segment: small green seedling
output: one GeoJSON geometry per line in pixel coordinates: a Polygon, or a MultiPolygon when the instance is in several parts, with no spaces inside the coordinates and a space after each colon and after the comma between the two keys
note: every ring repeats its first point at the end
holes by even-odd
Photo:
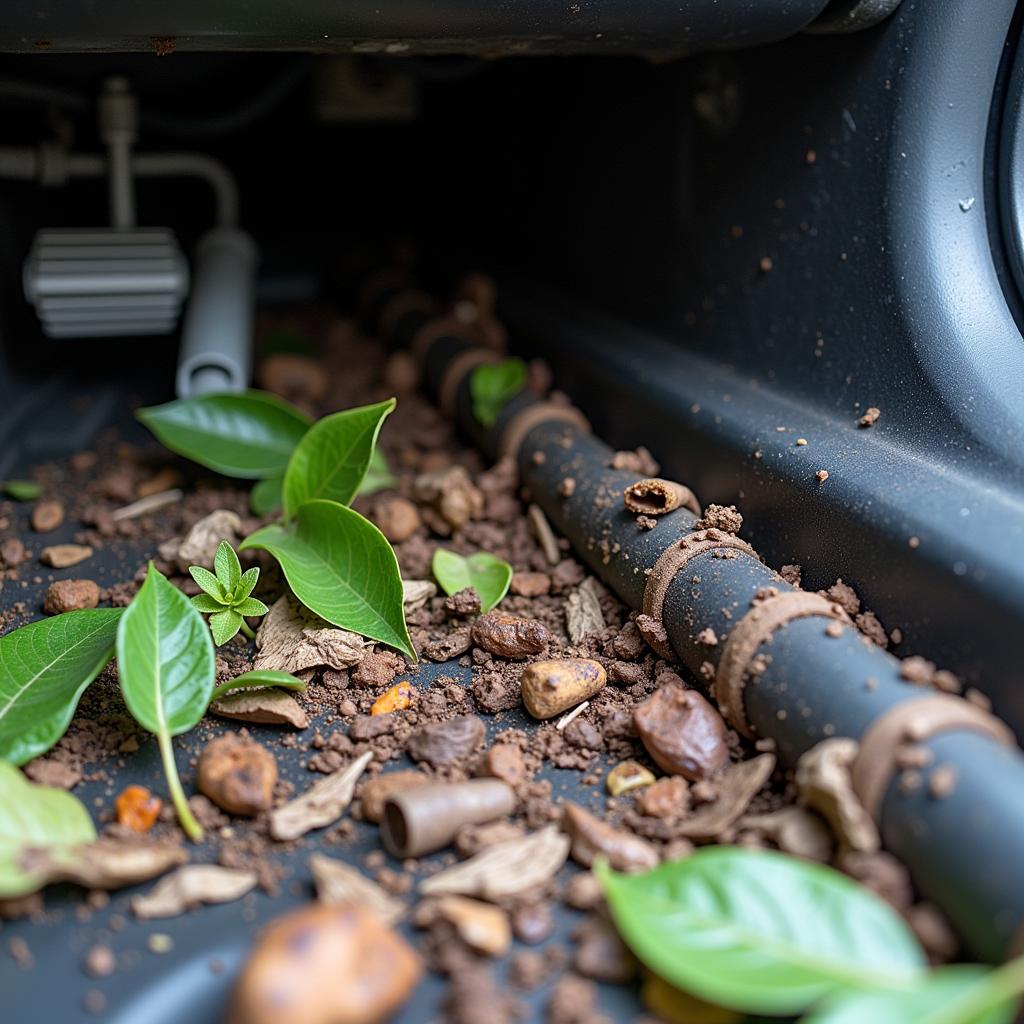
{"type": "Polygon", "coordinates": [[[40,497],[43,489],[39,483],[29,480],[7,480],[2,485],[2,490],[9,497],[17,501],[33,501],[40,497]]]}
{"type": "Polygon", "coordinates": [[[525,388],[527,377],[527,368],[522,359],[510,358],[497,363],[486,363],[474,368],[470,378],[470,389],[474,416],[481,425],[487,428],[493,426],[502,408],[525,388]]]}
{"type": "Polygon", "coordinates": [[[189,566],[189,572],[203,592],[191,599],[194,607],[201,613],[210,614],[209,624],[215,643],[221,647],[230,640],[241,630],[246,637],[253,639],[255,635],[243,617],[265,615],[269,610],[263,602],[250,596],[257,583],[260,571],[258,567],[252,567],[243,573],[237,555],[229,543],[221,541],[216,552],[213,573],[201,566],[189,566]]]}

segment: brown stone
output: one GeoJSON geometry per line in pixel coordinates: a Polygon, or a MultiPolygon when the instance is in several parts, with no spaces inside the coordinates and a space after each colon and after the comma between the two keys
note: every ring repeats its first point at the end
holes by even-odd
{"type": "Polygon", "coordinates": [[[450,765],[473,753],[484,740],[485,728],[483,721],[475,715],[465,715],[435,724],[422,727],[412,734],[408,743],[408,752],[414,760],[427,762],[434,766],[450,765]]]}
{"type": "Polygon", "coordinates": [[[262,387],[271,392],[289,400],[304,399],[314,402],[322,401],[328,386],[328,376],[320,361],[304,355],[289,353],[275,353],[262,360],[259,369],[258,378],[262,387]]]}
{"type": "Polygon", "coordinates": [[[550,578],[546,573],[538,572],[515,572],[513,576],[510,585],[511,592],[516,595],[531,598],[548,594],[550,589],[550,578]]]}
{"type": "Polygon", "coordinates": [[[688,810],[690,801],[688,784],[681,776],[674,775],[659,779],[652,785],[643,790],[637,800],[637,807],[641,814],[646,816],[666,819],[679,816],[688,810]]]}
{"type": "Polygon", "coordinates": [[[74,544],[64,544],[46,547],[41,551],[40,558],[43,563],[54,568],[62,569],[74,566],[91,557],[94,553],[92,548],[87,546],[74,544]]]}
{"type": "Polygon", "coordinates": [[[199,756],[197,789],[224,810],[237,815],[253,816],[270,809],[277,780],[277,766],[272,754],[257,742],[238,734],[229,733],[210,741],[199,756]]]}
{"type": "Polygon", "coordinates": [[[393,543],[400,543],[410,538],[422,526],[419,512],[415,505],[407,499],[399,496],[392,496],[378,501],[371,518],[387,539],[393,543]]]}
{"type": "Polygon", "coordinates": [[[51,532],[56,529],[63,523],[65,514],[63,505],[59,502],[51,500],[44,500],[38,502],[33,508],[31,519],[33,529],[39,533],[51,532]]]}
{"type": "Polygon", "coordinates": [[[100,588],[94,581],[86,579],[57,580],[49,586],[44,597],[43,609],[46,614],[54,615],[76,610],[96,608],[100,599],[100,588]]]}
{"type": "Polygon", "coordinates": [[[7,568],[14,568],[23,562],[26,558],[26,554],[24,546],[21,540],[17,538],[12,537],[6,539],[0,543],[0,564],[7,568]]]}
{"type": "Polygon", "coordinates": [[[472,639],[476,645],[496,656],[518,660],[543,651],[549,639],[548,630],[541,622],[497,611],[492,611],[475,621],[472,627],[472,639]]]}
{"type": "Polygon", "coordinates": [[[598,662],[588,659],[564,659],[536,662],[526,667],[521,676],[522,703],[534,718],[545,719],[553,717],[591,697],[604,687],[607,677],[604,667],[598,662]]]}
{"type": "Polygon", "coordinates": [[[371,1024],[389,1019],[409,998],[421,975],[420,960],[404,939],[360,903],[336,906],[312,905],[292,912],[268,924],[234,987],[227,1024],[371,1024]]]}
{"type": "Polygon", "coordinates": [[[511,744],[499,743],[489,749],[486,753],[479,774],[499,779],[514,787],[520,784],[528,775],[523,755],[519,748],[511,744]]]}
{"type": "Polygon", "coordinates": [[[592,915],[572,933],[576,944],[573,967],[584,977],[611,984],[625,984],[631,981],[637,972],[637,963],[610,922],[601,915],[592,915]]]}
{"type": "Polygon", "coordinates": [[[714,775],[728,764],[727,728],[720,714],[699,694],[675,684],[662,685],[649,699],[635,709],[634,722],[644,744],[654,761],[667,773],[681,775],[693,782],[714,775]]]}

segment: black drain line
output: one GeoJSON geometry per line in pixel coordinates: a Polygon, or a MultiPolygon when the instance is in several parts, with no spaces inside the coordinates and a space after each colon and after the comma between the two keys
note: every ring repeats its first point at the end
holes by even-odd
{"type": "Polygon", "coordinates": [[[972,955],[996,963],[1015,953],[1024,915],[1024,887],[1018,883],[1024,858],[1024,759],[1008,727],[968,699],[909,684],[900,678],[900,661],[864,637],[833,602],[790,586],[743,541],[725,531],[699,529],[696,515],[684,505],[658,517],[655,529],[640,529],[621,496],[639,475],[612,468],[613,450],[591,435],[582,414],[570,405],[522,393],[505,405],[491,429],[484,429],[474,418],[468,380],[475,366],[501,357],[450,316],[438,316],[434,300],[397,283],[376,289],[368,317],[383,338],[418,357],[426,388],[489,457],[517,456],[522,485],[594,573],[626,603],[648,617],[637,618],[654,650],[681,662],[714,693],[729,723],[748,736],[771,739],[782,764],[789,767],[818,742],[840,735],[860,741],[853,772],[855,790],[878,824],[884,845],[907,865],[918,892],[944,910],[972,955]],[[930,753],[930,767],[901,773],[899,755],[910,744],[930,753]],[[934,796],[928,780],[939,766],[953,785],[934,796]],[[714,646],[697,641],[697,635],[709,627],[719,640],[714,646]]]}

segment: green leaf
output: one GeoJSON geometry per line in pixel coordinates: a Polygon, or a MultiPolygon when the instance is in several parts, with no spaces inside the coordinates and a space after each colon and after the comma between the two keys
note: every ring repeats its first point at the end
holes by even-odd
{"type": "Polygon", "coordinates": [[[0,898],[13,898],[34,892],[44,884],[55,862],[72,861],[75,848],[97,839],[96,830],[84,805],[72,795],[60,789],[31,784],[14,765],[0,761],[0,898]]]}
{"type": "Polygon", "coordinates": [[[234,637],[242,627],[242,616],[233,609],[226,609],[210,616],[209,623],[214,642],[218,647],[222,646],[234,637]]]}
{"type": "Polygon", "coordinates": [[[242,574],[241,578],[235,589],[234,595],[235,601],[243,601],[249,597],[258,582],[260,572],[259,567],[252,567],[242,574]]]}
{"type": "Polygon", "coordinates": [[[191,602],[194,608],[201,613],[208,614],[219,613],[226,608],[224,601],[205,593],[191,597],[191,602]]]}
{"type": "Polygon", "coordinates": [[[486,552],[478,552],[468,557],[464,557],[446,549],[438,548],[433,556],[432,565],[433,574],[447,594],[452,595],[467,587],[473,587],[479,595],[483,612],[489,611],[501,601],[507,592],[513,573],[512,565],[486,552]]]}
{"type": "Polygon", "coordinates": [[[914,986],[923,976],[924,956],[908,927],[886,903],[836,870],[773,852],[721,846],[706,848],[681,861],[668,863],[642,875],[618,875],[602,864],[597,871],[618,930],[629,947],[648,968],[672,984],[713,1003],[744,1012],[787,1014],[801,1011],[826,996],[843,991],[914,986]]]}
{"type": "Polygon", "coordinates": [[[282,474],[295,447],[309,428],[309,421],[300,411],[271,395],[256,390],[240,394],[218,394],[178,400],[163,405],[139,410],[137,416],[168,449],[224,475],[246,479],[278,476],[282,474]]]}
{"type": "Polygon", "coordinates": [[[527,368],[522,359],[510,358],[498,363],[487,363],[477,366],[472,372],[470,378],[470,390],[474,416],[483,427],[491,427],[504,406],[524,389],[527,377],[527,368]]]}
{"type": "Polygon", "coordinates": [[[211,699],[217,700],[238,689],[275,687],[295,691],[305,691],[308,685],[302,680],[286,672],[274,670],[253,670],[242,674],[216,687],[211,699]]]}
{"type": "Polygon", "coordinates": [[[1010,1024],[1015,1019],[1016,1007],[1013,998],[1004,996],[994,1005],[985,1000],[986,988],[997,972],[980,965],[955,965],[931,971],[919,985],[907,991],[889,990],[845,993],[828,999],[802,1020],[802,1024],[901,1024],[912,1021],[916,1024],[1010,1024]]]}
{"type": "Polygon", "coordinates": [[[385,457],[379,448],[375,446],[366,473],[357,491],[357,495],[367,496],[394,487],[397,481],[391,472],[385,457]]]}
{"type": "Polygon", "coordinates": [[[250,493],[250,508],[254,515],[265,516],[279,509],[282,504],[283,475],[271,477],[258,481],[253,487],[250,493]]]}
{"type": "Polygon", "coordinates": [[[189,573],[200,588],[208,595],[223,605],[227,603],[229,598],[220,580],[208,570],[199,566],[189,566],[189,573]]]}
{"type": "Polygon", "coordinates": [[[237,600],[233,605],[233,610],[242,616],[250,617],[266,615],[270,609],[261,601],[254,598],[247,598],[239,602],[237,600]]]}
{"type": "Polygon", "coordinates": [[[260,548],[268,551],[277,559],[296,598],[312,611],[333,624],[394,647],[415,660],[415,654],[404,619],[403,590],[397,560],[391,546],[376,527],[353,510],[332,501],[316,500],[301,505],[295,522],[290,528],[275,524],[263,528],[246,538],[240,549],[260,548]]]}
{"type": "Polygon", "coordinates": [[[184,594],[176,588],[150,563],[146,580],[119,622],[116,646],[121,687],[128,709],[139,724],[157,736],[165,773],[182,826],[192,839],[201,838],[202,831],[188,807],[175,767],[171,738],[194,727],[208,707],[214,683],[215,659],[210,633],[199,613],[184,594]]]}
{"type": "Polygon", "coordinates": [[[283,492],[284,513],[287,519],[294,517],[300,505],[310,500],[325,499],[348,505],[356,494],[367,470],[383,421],[397,405],[394,398],[384,402],[343,411],[323,418],[312,427],[295,448],[285,473],[283,492]]]}
{"type": "Polygon", "coordinates": [[[0,758],[20,765],[47,751],[66,731],[82,693],[113,657],[118,622],[123,613],[123,609],[92,609],[70,612],[41,620],[12,631],[0,639],[0,758]]]}
{"type": "Polygon", "coordinates": [[[217,578],[222,584],[225,594],[232,595],[241,578],[241,567],[237,556],[231,545],[226,541],[222,540],[219,544],[215,556],[214,565],[217,578]]]}
{"type": "Polygon", "coordinates": [[[8,497],[18,501],[34,501],[42,495],[42,486],[35,481],[25,480],[9,480],[3,483],[3,490],[8,497]]]}

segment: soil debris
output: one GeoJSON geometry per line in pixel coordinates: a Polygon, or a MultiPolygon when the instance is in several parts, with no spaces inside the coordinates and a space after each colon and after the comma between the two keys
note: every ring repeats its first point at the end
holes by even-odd
{"type": "Polygon", "coordinates": [[[499,611],[491,611],[474,622],[471,633],[473,642],[492,655],[515,660],[520,660],[543,651],[549,640],[548,630],[541,622],[499,611]]]}
{"type": "Polygon", "coordinates": [[[279,689],[267,688],[234,692],[210,704],[209,712],[218,716],[245,722],[276,725],[287,725],[298,730],[304,730],[309,723],[307,714],[291,694],[279,689]]]}
{"type": "Polygon", "coordinates": [[[309,866],[314,882],[319,903],[332,906],[356,903],[365,905],[389,925],[397,924],[405,914],[406,908],[402,901],[391,896],[356,868],[341,860],[314,852],[309,859],[309,866]]]}
{"type": "Polygon", "coordinates": [[[604,589],[593,577],[587,577],[582,584],[570,593],[565,604],[566,627],[570,641],[578,645],[588,637],[602,632],[606,627],[600,602],[604,589]]]}
{"type": "Polygon", "coordinates": [[[44,597],[43,610],[47,615],[55,615],[78,610],[97,608],[101,596],[100,587],[91,579],[70,579],[56,581],[49,586],[44,597]]]}
{"type": "Polygon", "coordinates": [[[88,546],[75,544],[63,544],[46,547],[40,552],[40,560],[48,566],[59,569],[72,567],[90,558],[94,553],[92,548],[88,546]]]}
{"type": "Polygon", "coordinates": [[[877,826],[854,792],[851,777],[851,768],[859,750],[859,743],[851,738],[835,737],[820,742],[802,755],[798,761],[795,773],[795,781],[802,801],[809,807],[817,811],[828,821],[840,843],[851,850],[870,853],[880,849],[880,839],[877,826]]]}
{"type": "Polygon", "coordinates": [[[357,634],[331,626],[309,612],[288,596],[283,596],[271,606],[269,613],[262,620],[256,639],[257,653],[253,667],[258,670],[276,670],[299,674],[323,668],[339,670],[353,667],[361,663],[371,645],[357,634]]]}

